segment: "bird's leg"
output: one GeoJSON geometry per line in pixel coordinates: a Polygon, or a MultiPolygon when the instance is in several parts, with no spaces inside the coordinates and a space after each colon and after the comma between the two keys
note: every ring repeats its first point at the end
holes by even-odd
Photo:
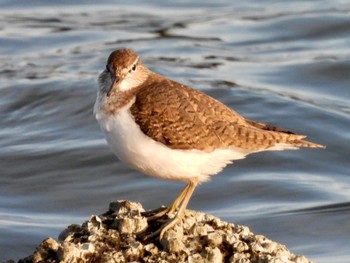
{"type": "MultiPolygon", "coordinates": [[[[147,236],[147,238],[150,238],[160,234],[160,240],[162,239],[166,231],[173,227],[176,224],[181,220],[184,215],[184,212],[193,193],[197,185],[197,182],[190,182],[181,193],[179,196],[183,197],[182,200],[181,205],[176,214],[174,218],[171,219],[157,230],[157,231],[147,236]]],[[[177,201],[178,197],[177,199],[174,201],[177,201]]]]}
{"type": "Polygon", "coordinates": [[[163,210],[158,213],[147,218],[147,222],[148,220],[149,222],[157,219],[165,215],[166,214],[176,212],[174,211],[178,210],[179,205],[181,204],[190,186],[190,184],[187,184],[178,196],[170,206],[170,207],[167,208],[163,210]]]}
{"type": "Polygon", "coordinates": [[[166,231],[173,227],[176,224],[181,220],[184,215],[185,210],[192,195],[197,185],[197,182],[190,182],[189,186],[184,197],[181,205],[174,218],[169,222],[160,228],[160,239],[162,239],[166,231]]]}

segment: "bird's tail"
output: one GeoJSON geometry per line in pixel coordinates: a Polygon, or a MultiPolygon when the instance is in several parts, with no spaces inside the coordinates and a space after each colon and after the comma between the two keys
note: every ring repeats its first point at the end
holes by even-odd
{"type": "Polygon", "coordinates": [[[318,144],[304,140],[300,139],[298,139],[294,140],[288,141],[288,143],[293,145],[294,146],[299,148],[300,147],[306,147],[310,148],[325,149],[326,147],[326,146],[319,144],[318,144]]]}
{"type": "Polygon", "coordinates": [[[322,149],[326,148],[324,145],[318,144],[304,140],[305,136],[306,135],[290,134],[281,134],[281,133],[278,135],[283,136],[280,140],[279,143],[276,144],[272,147],[268,148],[268,150],[287,150],[298,149],[302,147],[314,148],[318,149],[322,149]]]}

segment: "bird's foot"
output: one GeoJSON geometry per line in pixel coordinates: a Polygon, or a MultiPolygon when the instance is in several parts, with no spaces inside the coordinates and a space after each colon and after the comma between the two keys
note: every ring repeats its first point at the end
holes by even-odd
{"type": "Polygon", "coordinates": [[[149,222],[157,220],[166,215],[170,215],[176,212],[177,208],[178,207],[173,206],[169,206],[171,207],[165,208],[165,209],[160,211],[153,215],[147,217],[147,221],[149,222]]]}
{"type": "Polygon", "coordinates": [[[147,217],[147,221],[149,222],[154,221],[164,216],[169,213],[170,208],[165,208],[165,209],[152,215],[147,217]]]}
{"type": "Polygon", "coordinates": [[[166,220],[165,222],[160,228],[153,232],[145,236],[144,239],[145,240],[151,239],[155,237],[159,236],[159,240],[162,240],[164,236],[165,233],[174,226],[178,223],[180,222],[181,218],[182,217],[176,216],[174,218],[166,220]]]}

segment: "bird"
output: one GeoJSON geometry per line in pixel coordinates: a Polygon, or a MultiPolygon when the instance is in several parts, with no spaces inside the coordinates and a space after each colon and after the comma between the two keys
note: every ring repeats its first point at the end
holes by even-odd
{"type": "Polygon", "coordinates": [[[206,182],[230,163],[243,158],[250,154],[264,151],[297,149],[301,147],[320,148],[325,148],[325,146],[304,140],[305,135],[296,134],[290,131],[245,118],[229,107],[209,95],[163,76],[152,71],[145,66],[138,55],[133,49],[122,48],[113,51],[108,57],[105,70],[98,76],[98,88],[94,111],[95,116],[113,153],[123,162],[132,168],[152,177],[182,182],[186,184],[184,188],[171,205],[156,214],[149,217],[150,222],[166,216],[169,218],[153,233],[162,239],[167,231],[182,220],[189,201],[197,185],[206,182]]]}

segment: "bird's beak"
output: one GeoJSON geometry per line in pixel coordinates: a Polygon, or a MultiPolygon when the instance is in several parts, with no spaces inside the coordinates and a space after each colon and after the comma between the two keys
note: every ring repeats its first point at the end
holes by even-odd
{"type": "Polygon", "coordinates": [[[119,79],[119,77],[115,76],[114,74],[112,77],[112,83],[108,91],[107,92],[107,96],[109,97],[114,86],[115,85],[118,83],[119,79]]]}

